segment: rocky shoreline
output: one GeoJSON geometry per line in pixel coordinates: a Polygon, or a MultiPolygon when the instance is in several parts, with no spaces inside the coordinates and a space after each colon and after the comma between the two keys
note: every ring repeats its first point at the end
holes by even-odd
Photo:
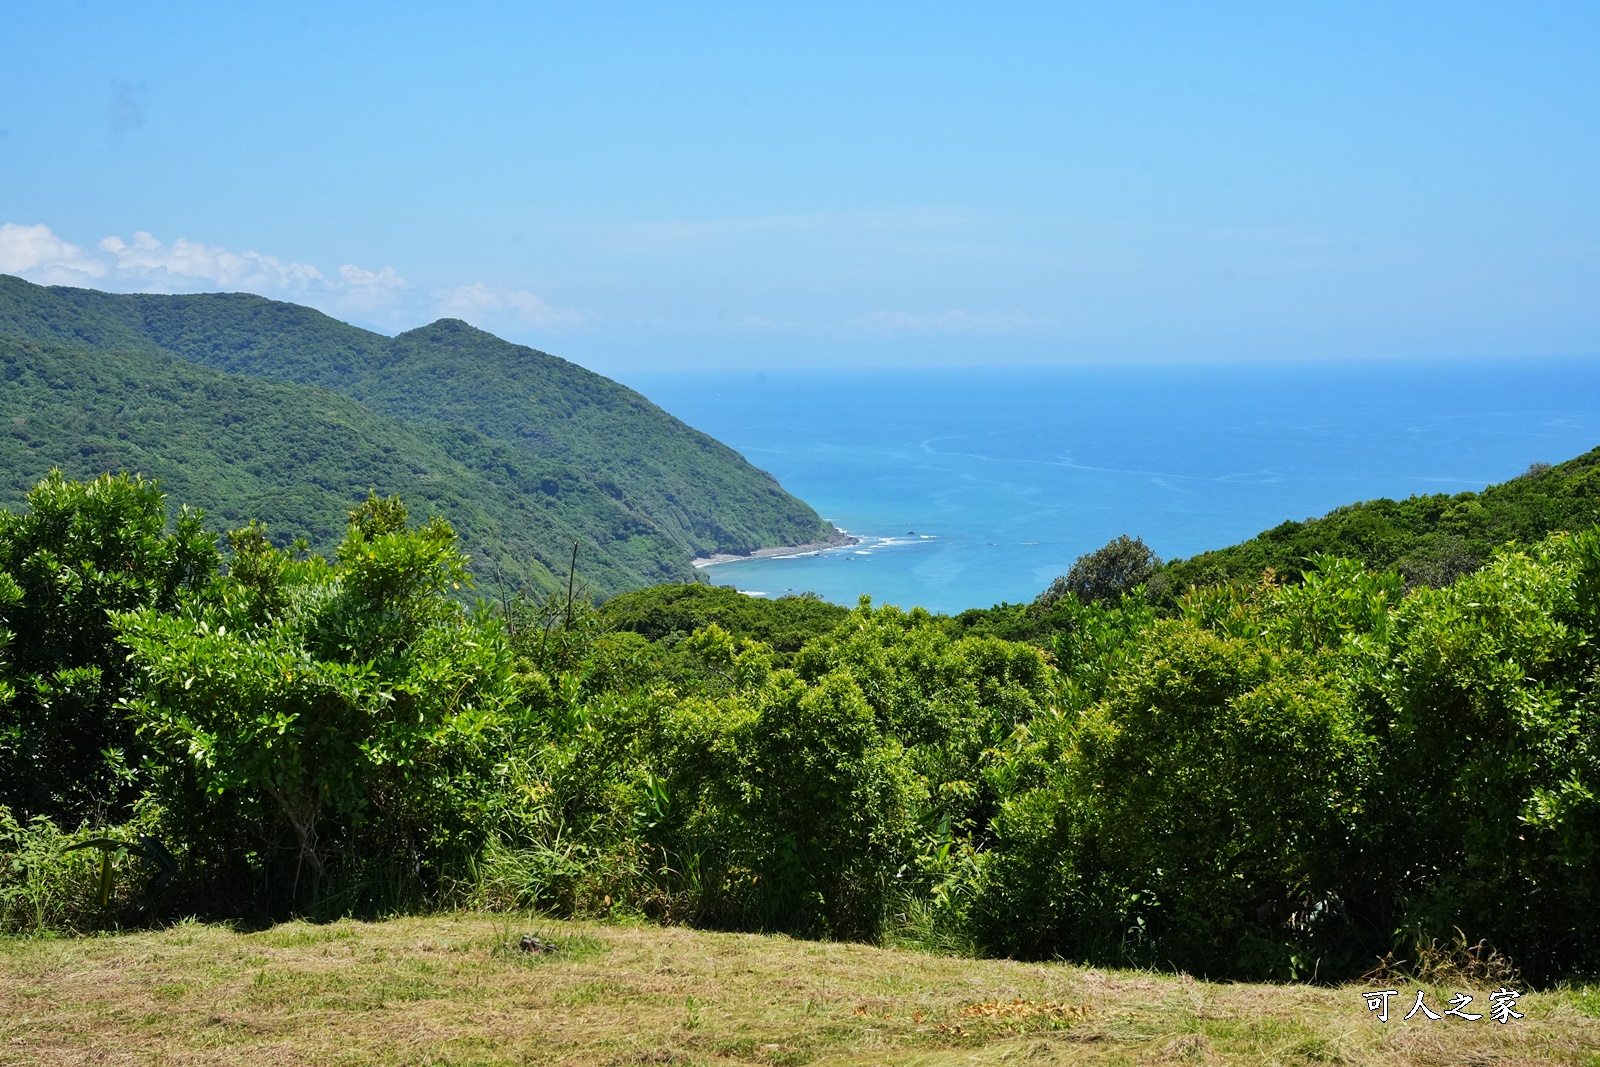
{"type": "Polygon", "coordinates": [[[701,568],[723,563],[770,557],[788,557],[808,555],[829,549],[843,547],[860,543],[860,539],[835,527],[833,536],[825,540],[790,546],[775,546],[755,549],[747,553],[719,553],[704,557],[694,558],[691,562],[694,567],[701,568]]]}

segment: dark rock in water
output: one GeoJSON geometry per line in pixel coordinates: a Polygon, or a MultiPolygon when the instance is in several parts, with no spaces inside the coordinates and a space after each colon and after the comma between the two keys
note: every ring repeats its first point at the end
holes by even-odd
{"type": "Polygon", "coordinates": [[[552,941],[547,941],[530,934],[524,934],[521,939],[519,945],[520,950],[525,953],[549,953],[557,950],[557,944],[552,941]]]}

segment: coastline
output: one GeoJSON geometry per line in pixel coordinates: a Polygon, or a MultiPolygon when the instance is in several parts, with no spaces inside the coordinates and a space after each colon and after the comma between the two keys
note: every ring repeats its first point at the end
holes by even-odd
{"type": "Polygon", "coordinates": [[[756,549],[744,554],[720,553],[705,557],[698,557],[691,560],[692,565],[698,569],[729,562],[743,561],[760,558],[804,556],[814,554],[829,549],[859,544],[861,539],[835,527],[835,535],[829,539],[790,546],[775,546],[756,549]]]}

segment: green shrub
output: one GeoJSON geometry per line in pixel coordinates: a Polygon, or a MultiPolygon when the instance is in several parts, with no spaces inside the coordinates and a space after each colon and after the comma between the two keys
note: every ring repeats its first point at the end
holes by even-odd
{"type": "Polygon", "coordinates": [[[145,809],[133,823],[101,831],[85,827],[71,833],[62,831],[53,820],[39,814],[22,824],[9,809],[0,805],[0,933],[38,934],[53,931],[82,931],[115,924],[126,919],[150,918],[159,902],[145,895],[157,870],[140,858],[140,838],[154,828],[153,812],[145,809]],[[126,841],[127,849],[84,847],[89,842],[126,841]],[[106,901],[101,900],[102,887],[106,892],[106,901]]]}
{"type": "Polygon", "coordinates": [[[485,770],[505,725],[503,708],[510,696],[507,648],[497,625],[466,617],[451,594],[467,575],[448,526],[437,520],[415,531],[406,530],[404,508],[375,498],[351,513],[351,529],[336,567],[271,548],[255,531],[232,535],[236,573],[219,579],[175,613],[146,608],[115,617],[139,673],[140,693],[127,707],[156,758],[152,784],[197,863],[213,863],[219,875],[242,862],[270,874],[271,897],[288,904],[316,900],[338,889],[353,900],[372,895],[361,882],[388,883],[404,895],[427,894],[448,868],[474,855],[482,842],[485,770]]]}
{"type": "Polygon", "coordinates": [[[1595,693],[1600,541],[1592,529],[1576,537],[1557,536],[1532,550],[1503,550],[1479,571],[1446,589],[1422,591],[1407,600],[1395,617],[1397,653],[1383,676],[1382,694],[1393,715],[1387,742],[1391,761],[1379,791],[1393,816],[1384,822],[1385,891],[1395,900],[1395,925],[1411,935],[1448,941],[1456,927],[1473,939],[1486,938],[1532,973],[1549,973],[1600,962],[1600,932],[1593,922],[1600,891],[1600,714],[1595,693]]]}
{"type": "Polygon", "coordinates": [[[734,688],[716,699],[690,699],[671,709],[662,724],[655,763],[661,790],[648,834],[661,850],[673,892],[690,894],[678,907],[713,923],[874,938],[883,924],[892,883],[908,847],[916,783],[898,742],[877,729],[873,711],[852,678],[832,673],[810,683],[788,670],[772,671],[770,648],[751,641],[733,650],[725,633],[708,629],[696,637],[710,657],[720,656],[734,688]]]}
{"type": "Polygon", "coordinates": [[[56,471],[30,491],[25,515],[0,510],[0,802],[25,818],[41,814],[69,823],[125,819],[140,790],[130,769],[139,763],[142,746],[117,704],[127,693],[132,673],[109,614],[143,608],[169,610],[187,589],[208,581],[218,561],[214,538],[201,528],[201,516],[184,508],[170,534],[165,501],[156,483],[136,477],[106,475],[88,482],[69,481],[56,471]]]}

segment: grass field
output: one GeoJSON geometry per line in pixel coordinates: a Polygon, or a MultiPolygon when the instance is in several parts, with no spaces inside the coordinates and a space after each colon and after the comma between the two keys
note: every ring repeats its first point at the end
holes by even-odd
{"type": "MultiPolygon", "coordinates": [[[[72,939],[0,939],[0,1064],[877,1064],[1120,1063],[1379,1064],[1600,1063],[1600,986],[1527,993],[1515,1005],[1525,1016],[1509,1022],[1401,1019],[1414,1002],[1416,983],[1397,982],[1387,1025],[1366,1009],[1362,988],[1209,983],[1186,976],[959,958],[865,946],[632,925],[457,915],[368,923],[287,924],[256,933],[192,924],[155,931],[72,939]],[[513,947],[524,931],[557,941],[554,955],[525,955],[513,947]]],[[[1442,1012],[1454,990],[1477,997],[1468,1010],[1485,1011],[1490,988],[1428,987],[1428,1006],[1442,1012]]]]}

